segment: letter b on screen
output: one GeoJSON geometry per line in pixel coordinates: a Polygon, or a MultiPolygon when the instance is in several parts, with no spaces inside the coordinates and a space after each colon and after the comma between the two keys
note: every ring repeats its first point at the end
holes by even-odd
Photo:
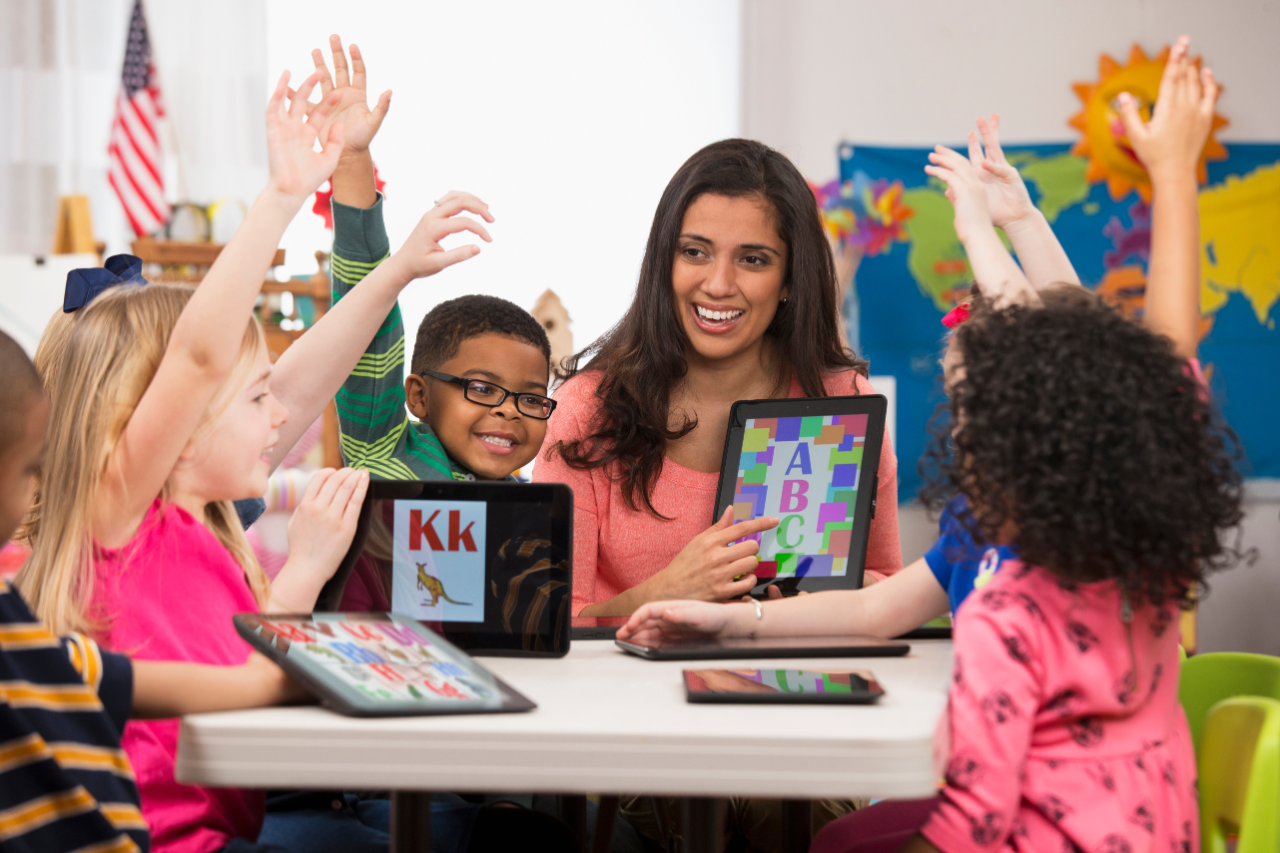
{"type": "Polygon", "coordinates": [[[808,490],[809,484],[806,480],[784,480],[781,495],[779,512],[786,513],[802,512],[807,508],[808,500],[805,496],[808,490]]]}

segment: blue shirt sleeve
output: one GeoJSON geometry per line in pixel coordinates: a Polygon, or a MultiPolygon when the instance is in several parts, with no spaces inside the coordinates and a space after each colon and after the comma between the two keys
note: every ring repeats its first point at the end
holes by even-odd
{"type": "Polygon", "coordinates": [[[953,511],[959,498],[949,503],[942,511],[939,521],[939,538],[924,556],[925,560],[941,587],[950,592],[955,556],[959,552],[965,550],[967,537],[962,538],[964,533],[962,526],[953,511]]]}
{"type": "Polygon", "coordinates": [[[101,651],[102,663],[102,676],[98,689],[98,696],[107,715],[116,726],[118,731],[122,734],[131,714],[133,698],[133,667],[128,657],[122,654],[101,651]]]}

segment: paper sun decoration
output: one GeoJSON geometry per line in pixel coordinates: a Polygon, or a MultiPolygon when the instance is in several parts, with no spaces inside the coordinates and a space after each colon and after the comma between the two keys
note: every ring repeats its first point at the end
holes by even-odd
{"type": "Polygon", "coordinates": [[[857,171],[851,180],[829,182],[821,186],[810,182],[810,187],[816,198],[824,227],[832,239],[841,245],[856,245],[861,247],[866,256],[875,256],[887,251],[892,242],[907,240],[904,223],[915,215],[915,210],[903,203],[903,185],[901,181],[873,180],[862,171],[857,171]]]}
{"type": "MultiPolygon", "coordinates": [[[[1126,90],[1133,96],[1143,119],[1150,120],[1170,48],[1166,46],[1156,57],[1150,59],[1136,43],[1130,53],[1127,64],[1122,65],[1105,53],[1100,56],[1098,82],[1072,84],[1083,105],[1082,110],[1069,120],[1069,124],[1081,132],[1082,137],[1072,150],[1073,154],[1090,158],[1085,178],[1091,184],[1106,180],[1111,198],[1118,201],[1135,188],[1145,202],[1150,203],[1152,195],[1150,180],[1146,170],[1130,145],[1119,115],[1117,97],[1126,90]]],[[[1229,122],[1221,116],[1215,114],[1211,132],[1198,163],[1198,181],[1207,182],[1206,161],[1226,159],[1227,151],[1214,136],[1215,131],[1229,122]]],[[[1201,60],[1198,56],[1194,61],[1198,69],[1201,60]]]]}

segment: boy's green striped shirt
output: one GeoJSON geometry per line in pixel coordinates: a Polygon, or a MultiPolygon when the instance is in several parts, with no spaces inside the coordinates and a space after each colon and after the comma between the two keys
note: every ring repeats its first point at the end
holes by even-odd
{"type": "MultiPolygon", "coordinates": [[[[349,467],[369,470],[374,478],[409,480],[474,479],[473,475],[450,458],[428,424],[410,420],[405,408],[403,381],[405,357],[405,333],[399,305],[395,305],[336,396],[342,456],[349,467]]],[[[360,209],[333,202],[334,242],[331,267],[333,298],[335,304],[389,256],[389,246],[382,215],[382,195],[371,208],[360,209]]]]}

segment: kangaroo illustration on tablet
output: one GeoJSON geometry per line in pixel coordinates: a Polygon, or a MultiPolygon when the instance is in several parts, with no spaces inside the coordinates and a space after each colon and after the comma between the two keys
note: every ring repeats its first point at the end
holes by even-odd
{"type": "Polygon", "coordinates": [[[484,582],[486,570],[486,502],[480,501],[401,500],[395,502],[393,550],[392,610],[429,622],[484,622],[484,582]]]}

